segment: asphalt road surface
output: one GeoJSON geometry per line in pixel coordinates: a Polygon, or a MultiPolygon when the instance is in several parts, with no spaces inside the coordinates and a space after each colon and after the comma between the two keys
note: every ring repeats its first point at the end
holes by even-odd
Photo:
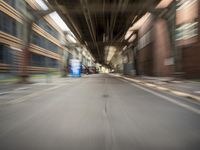
{"type": "Polygon", "coordinates": [[[125,81],[116,77],[104,74],[90,75],[82,78],[70,80],[58,82],[47,87],[42,88],[42,84],[36,88],[29,87],[27,90],[35,89],[34,90],[20,97],[20,90],[15,96],[3,95],[8,98],[2,102],[0,106],[0,150],[200,150],[200,105],[177,97],[155,91],[149,90],[125,81]]]}

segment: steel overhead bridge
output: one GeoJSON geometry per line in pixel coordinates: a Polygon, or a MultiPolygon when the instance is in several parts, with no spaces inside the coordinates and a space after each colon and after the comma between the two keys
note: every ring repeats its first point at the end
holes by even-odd
{"type": "Polygon", "coordinates": [[[106,46],[115,46],[120,49],[128,44],[124,37],[129,27],[131,26],[146,13],[149,9],[154,8],[161,0],[48,0],[51,6],[60,14],[62,18],[74,34],[78,40],[88,48],[96,60],[98,62],[104,64],[106,55],[104,50],[106,46]]]}

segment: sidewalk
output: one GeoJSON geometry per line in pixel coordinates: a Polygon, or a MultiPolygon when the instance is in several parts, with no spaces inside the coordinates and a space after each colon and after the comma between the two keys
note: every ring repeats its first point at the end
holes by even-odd
{"type": "Polygon", "coordinates": [[[136,83],[139,84],[152,88],[156,88],[158,90],[166,91],[172,93],[176,95],[185,97],[190,98],[199,102],[200,102],[200,82],[196,81],[180,79],[178,79],[171,77],[158,77],[140,76],[129,76],[117,74],[113,74],[113,75],[121,77],[136,83]]]}
{"type": "Polygon", "coordinates": [[[10,81],[6,80],[0,80],[4,82],[0,82],[0,96],[7,94],[12,91],[19,88],[22,89],[25,87],[34,85],[38,84],[36,85],[48,85],[50,86],[56,84],[65,83],[63,82],[68,81],[73,79],[75,78],[69,77],[61,77],[61,75],[51,75],[41,74],[37,74],[39,75],[34,75],[30,76],[30,78],[28,80],[29,83],[19,83],[19,79],[17,80],[10,81]]]}
{"type": "Polygon", "coordinates": [[[170,77],[154,77],[143,76],[139,77],[133,77],[136,79],[140,80],[144,82],[151,83],[157,85],[159,85],[163,87],[168,88],[182,92],[188,93],[191,94],[198,96],[200,96],[200,82],[188,80],[180,80],[170,77]]]}
{"type": "Polygon", "coordinates": [[[48,77],[45,75],[38,75],[36,76],[32,76],[27,80],[31,83],[26,84],[22,83],[18,83],[19,81],[19,79],[15,80],[1,80],[0,85],[0,96],[8,93],[8,91],[10,91],[14,90],[18,88],[22,88],[28,85],[30,85],[40,83],[54,83],[58,81],[61,77],[58,75],[53,75],[48,77]]]}

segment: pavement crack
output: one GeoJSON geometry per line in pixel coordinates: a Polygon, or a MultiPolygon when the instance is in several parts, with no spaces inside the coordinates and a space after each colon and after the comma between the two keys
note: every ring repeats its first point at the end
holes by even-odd
{"type": "Polygon", "coordinates": [[[105,104],[104,110],[107,115],[107,105],[108,103],[106,99],[105,104]]]}

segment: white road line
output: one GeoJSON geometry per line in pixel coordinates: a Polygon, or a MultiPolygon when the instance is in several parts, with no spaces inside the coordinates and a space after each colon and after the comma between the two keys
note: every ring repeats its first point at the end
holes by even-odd
{"type": "Polygon", "coordinates": [[[0,92],[0,96],[5,95],[10,93],[8,92],[2,92],[1,94],[0,92]]]}
{"type": "MultiPolygon", "coordinates": [[[[192,107],[186,104],[180,102],[174,99],[158,93],[149,89],[143,87],[139,85],[137,85],[133,83],[127,82],[129,83],[134,86],[141,89],[154,95],[166,100],[179,106],[186,109],[191,111],[195,113],[200,115],[200,110],[192,107]]],[[[122,79],[118,79],[125,82],[126,82],[128,81],[123,79],[122,79]]]]}
{"type": "Polygon", "coordinates": [[[57,86],[56,86],[46,89],[45,90],[34,93],[21,97],[14,100],[10,100],[10,101],[4,103],[0,103],[0,105],[13,104],[15,104],[20,103],[31,99],[28,98],[34,98],[32,97],[37,96],[45,92],[53,90],[63,86],[65,85],[59,85],[57,86]]]}
{"type": "Polygon", "coordinates": [[[200,94],[200,91],[195,91],[192,93],[200,94]]]}
{"type": "Polygon", "coordinates": [[[23,90],[27,90],[31,88],[32,87],[23,87],[15,89],[15,91],[23,90]]]}

